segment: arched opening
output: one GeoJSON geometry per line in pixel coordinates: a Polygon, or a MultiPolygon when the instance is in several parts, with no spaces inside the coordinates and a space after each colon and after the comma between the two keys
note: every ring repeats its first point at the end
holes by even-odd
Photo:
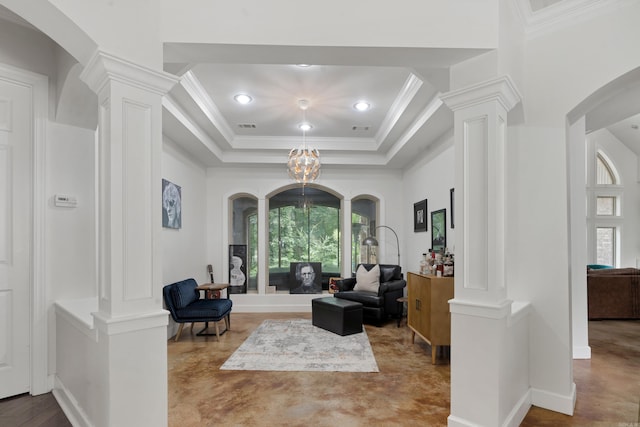
{"type": "MultiPolygon", "coordinates": [[[[597,196],[604,196],[601,207],[615,213],[620,211],[619,199],[610,199],[603,190],[622,182],[608,156],[589,145],[588,138],[601,130],[609,128],[640,113],[634,100],[640,95],[640,67],[622,75],[598,89],[568,113],[567,142],[570,220],[569,233],[570,272],[572,315],[573,357],[577,359],[591,357],[591,352],[588,342],[588,322],[586,265],[596,259],[595,243],[596,239],[590,214],[597,212],[597,196]],[[594,191],[588,195],[587,164],[592,168],[592,183],[594,191]],[[594,231],[588,239],[586,230],[594,231]],[[596,178],[599,173],[601,179],[596,178]]],[[[606,237],[614,237],[619,234],[619,230],[610,230],[605,230],[606,237]]],[[[609,261],[613,263],[618,255],[610,255],[609,261]]],[[[625,217],[625,221],[637,221],[637,218],[625,217]]],[[[619,246],[619,242],[611,242],[612,247],[619,246]]],[[[594,221],[602,219],[595,213],[594,221]]]]}
{"type": "Polygon", "coordinates": [[[296,286],[296,268],[299,263],[312,263],[322,290],[328,290],[329,277],[340,277],[342,261],[341,244],[342,238],[341,215],[341,198],[330,192],[317,187],[306,187],[303,194],[298,186],[277,191],[268,197],[268,283],[279,292],[291,292],[296,286]]]}
{"type": "Polygon", "coordinates": [[[256,197],[244,194],[239,194],[230,197],[230,222],[229,227],[230,233],[229,237],[230,251],[229,255],[230,281],[232,293],[258,293],[257,285],[259,268],[258,259],[258,201],[256,197]],[[234,274],[237,270],[240,273],[234,274]]]}
{"type": "Polygon", "coordinates": [[[379,204],[377,199],[371,196],[362,195],[357,197],[352,200],[352,235],[351,239],[352,243],[351,271],[355,273],[357,264],[367,261],[363,258],[362,243],[364,239],[375,234],[374,232],[378,222],[378,208],[379,204]]]}

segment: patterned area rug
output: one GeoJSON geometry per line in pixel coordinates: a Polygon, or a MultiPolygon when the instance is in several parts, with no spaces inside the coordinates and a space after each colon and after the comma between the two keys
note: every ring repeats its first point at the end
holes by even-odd
{"type": "Polygon", "coordinates": [[[230,357],[219,369],[226,370],[296,371],[379,372],[365,329],[361,333],[345,336],[341,336],[312,325],[311,320],[303,319],[292,319],[290,320],[265,320],[230,357]]]}

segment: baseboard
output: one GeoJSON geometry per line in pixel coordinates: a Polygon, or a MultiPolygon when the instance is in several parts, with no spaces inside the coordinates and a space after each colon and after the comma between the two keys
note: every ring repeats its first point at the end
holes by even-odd
{"type": "Polygon", "coordinates": [[[526,391],[513,408],[502,425],[504,427],[518,427],[524,419],[532,405],[531,389],[526,391]]]}
{"type": "Polygon", "coordinates": [[[538,389],[531,389],[531,394],[532,404],[539,407],[568,415],[573,415],[576,399],[576,387],[575,383],[572,383],[572,387],[570,395],[567,396],[538,389]]]}
{"type": "MultiPolygon", "coordinates": [[[[527,390],[513,408],[507,417],[501,425],[503,427],[518,427],[524,419],[531,406],[531,391],[527,390]]],[[[453,415],[449,415],[448,420],[448,427],[474,427],[478,426],[478,422],[473,422],[453,415]]]]}
{"type": "Polygon", "coordinates": [[[93,427],[93,424],[89,420],[86,414],[79,405],[77,401],[70,392],[64,385],[60,379],[56,375],[52,392],[52,393],[65,415],[74,427],[93,427]]]}
{"type": "Polygon", "coordinates": [[[573,349],[573,359],[591,359],[591,350],[590,346],[574,346],[573,349]]]}
{"type": "Polygon", "coordinates": [[[468,420],[458,417],[451,415],[449,415],[447,419],[447,426],[450,427],[475,427],[478,425],[477,424],[469,422],[468,420]]]}

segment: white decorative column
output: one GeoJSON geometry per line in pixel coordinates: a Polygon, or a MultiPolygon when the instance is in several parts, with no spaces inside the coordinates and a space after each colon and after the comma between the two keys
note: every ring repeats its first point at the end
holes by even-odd
{"type": "Polygon", "coordinates": [[[88,63],[81,77],[99,97],[99,162],[98,217],[99,289],[98,312],[93,314],[98,340],[99,357],[95,383],[87,391],[94,394],[98,414],[93,421],[96,426],[145,425],[163,426],[167,424],[167,373],[166,328],[169,313],[162,309],[161,248],[161,155],[162,139],[161,104],[162,96],[176,83],[176,79],[165,73],[148,69],[98,51],[88,63]]]}
{"type": "Polygon", "coordinates": [[[489,426],[500,425],[504,422],[506,361],[504,353],[508,319],[511,312],[511,301],[507,300],[505,255],[506,251],[506,148],[507,112],[520,102],[521,97],[509,77],[501,77],[445,94],[442,99],[454,112],[455,164],[456,171],[455,194],[456,253],[455,298],[450,302],[452,347],[451,354],[451,405],[450,426],[489,426]]]}
{"type": "Polygon", "coordinates": [[[342,202],[342,223],[344,224],[342,232],[343,232],[343,244],[342,253],[343,251],[342,262],[343,262],[341,276],[344,277],[351,277],[352,251],[352,200],[345,197],[342,202]]]}

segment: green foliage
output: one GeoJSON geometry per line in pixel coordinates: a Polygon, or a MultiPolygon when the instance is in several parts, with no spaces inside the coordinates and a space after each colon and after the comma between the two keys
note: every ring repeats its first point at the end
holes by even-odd
{"type": "Polygon", "coordinates": [[[340,271],[340,232],[339,209],[325,206],[314,206],[310,208],[304,208],[293,206],[286,206],[270,210],[269,217],[269,269],[286,268],[292,262],[322,262],[323,271],[340,271]]]}

